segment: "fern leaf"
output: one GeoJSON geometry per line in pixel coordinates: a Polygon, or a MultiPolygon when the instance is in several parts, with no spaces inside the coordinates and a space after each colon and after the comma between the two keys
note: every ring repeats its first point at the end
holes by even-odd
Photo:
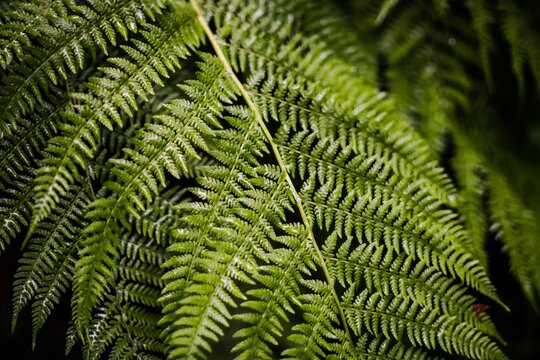
{"type": "MultiPolygon", "coordinates": [[[[422,296],[416,298],[400,295],[384,297],[374,288],[356,289],[360,281],[351,279],[342,283],[344,293],[340,295],[334,287],[336,275],[329,270],[330,255],[320,251],[311,232],[313,222],[323,231],[333,230],[328,239],[352,237],[359,244],[381,244],[386,250],[410,255],[418,273],[433,274],[443,282],[460,284],[445,303],[460,298],[470,285],[493,298],[497,298],[484,270],[460,245],[466,231],[455,221],[456,215],[443,206],[453,207],[454,190],[440,169],[434,169],[433,160],[419,138],[396,138],[400,124],[382,109],[389,105],[364,87],[356,102],[336,104],[338,97],[329,95],[317,87],[331,88],[335,94],[344,91],[334,84],[343,82],[348,93],[355,92],[350,70],[327,58],[322,48],[293,37],[290,43],[273,44],[262,33],[252,32],[246,37],[217,38],[202,15],[197,1],[191,1],[214,50],[248,108],[228,107],[220,118],[221,124],[214,132],[214,141],[205,151],[229,168],[209,167],[194,193],[204,202],[190,204],[185,226],[177,234],[177,242],[168,249],[176,254],[166,266],[173,267],[165,277],[169,282],[163,295],[165,318],[167,341],[172,348],[170,357],[203,358],[212,341],[222,336],[232,317],[230,312],[243,297],[235,285],[264,279],[255,264],[267,260],[264,251],[273,252],[273,243],[277,238],[270,228],[257,237],[254,232],[265,217],[277,227],[285,219],[283,210],[298,211],[309,236],[299,240],[309,244],[309,254],[297,267],[318,269],[324,276],[325,282],[302,282],[315,293],[300,298],[299,307],[306,311],[313,308],[311,301],[324,293],[333,315],[320,306],[314,310],[316,319],[330,318],[344,327],[339,334],[344,341],[341,346],[326,347],[321,339],[337,338],[335,333],[323,331],[315,337],[325,350],[347,358],[356,356],[351,330],[358,337],[364,325],[379,343],[385,338],[400,340],[398,326],[415,328],[406,338],[416,347],[435,349],[467,357],[505,358],[493,338],[497,336],[491,325],[479,326],[470,309],[466,318],[454,316],[470,306],[470,300],[449,310],[444,306],[439,307],[441,321],[435,322],[431,304],[426,306],[422,296]],[[419,191],[405,188],[395,200],[378,188],[380,184],[389,184],[393,191],[397,180],[417,178],[419,191]],[[374,177],[376,185],[370,189],[332,168],[333,164],[357,166],[369,184],[374,177]],[[432,212],[433,218],[417,224],[406,215],[415,208],[422,213],[432,212]],[[279,165],[273,176],[268,170],[270,165],[258,162],[268,150],[279,165]],[[274,138],[262,120],[277,121],[282,125],[274,138]],[[366,125],[353,119],[361,115],[378,119],[366,125]],[[236,76],[235,71],[248,73],[246,86],[236,76]],[[259,216],[250,215],[250,207],[258,203],[274,208],[253,207],[259,216]],[[262,196],[255,185],[260,183],[270,198],[262,196]],[[299,174],[301,184],[297,189],[291,177],[299,174]],[[405,316],[415,317],[418,313],[418,327],[405,316]],[[391,316],[398,308],[402,313],[400,320],[391,316]],[[278,59],[269,68],[263,59],[278,59]],[[317,117],[298,113],[298,107],[307,113],[316,113],[317,117]],[[476,332],[472,340],[463,335],[470,331],[476,332]],[[322,75],[314,76],[311,72],[323,68],[322,75]],[[393,159],[385,157],[390,146],[393,159]],[[324,121],[329,116],[343,121],[324,121]],[[451,338],[456,341],[455,346],[448,346],[451,338]],[[228,59],[223,52],[222,46],[228,50],[228,59]],[[285,60],[296,65],[282,65],[285,60]],[[418,201],[427,207],[417,208],[418,201]],[[259,97],[276,101],[259,101],[259,97]],[[258,179],[268,173],[269,179],[258,179]],[[449,336],[436,339],[442,333],[449,336]]],[[[274,343],[283,330],[274,314],[271,324],[257,324],[237,336],[252,336],[236,348],[244,358],[249,352],[245,343],[274,343]]],[[[227,27],[240,20],[227,8],[218,8],[216,24],[223,24],[220,17],[227,18],[227,27]]],[[[255,302],[245,302],[257,310],[239,317],[256,324],[257,312],[265,312],[265,307],[255,302]]],[[[384,272],[386,267],[375,254],[369,261],[384,272]]],[[[262,346],[259,356],[271,357],[270,348],[262,346]]],[[[276,314],[283,312],[285,300],[273,307],[276,314]]],[[[288,290],[286,300],[296,299],[294,291],[288,290]]],[[[420,293],[416,285],[410,284],[411,293],[420,293]]],[[[293,243],[285,242],[285,249],[293,243]]]]}
{"type": "Polygon", "coordinates": [[[510,48],[511,52],[512,69],[517,80],[520,94],[523,97],[525,93],[525,73],[527,62],[532,71],[537,87],[540,83],[540,63],[538,60],[538,45],[540,40],[536,31],[532,28],[530,16],[524,16],[524,11],[515,4],[507,0],[501,0],[499,4],[499,9],[502,15],[501,26],[502,32],[510,48]]]}
{"type": "Polygon", "coordinates": [[[520,284],[523,291],[531,303],[535,306],[537,311],[540,294],[540,279],[538,269],[540,262],[540,248],[537,243],[540,232],[535,214],[529,207],[525,206],[519,198],[513,191],[507,180],[499,174],[491,173],[488,182],[490,193],[490,208],[505,244],[505,248],[509,255],[511,269],[520,284]]]}
{"type": "Polygon", "coordinates": [[[0,59],[0,65],[4,70],[10,65],[13,60],[24,61],[24,50],[31,46],[31,38],[28,33],[31,33],[34,28],[38,28],[44,26],[47,21],[47,13],[54,9],[52,1],[48,0],[20,4],[14,9],[8,12],[3,12],[3,16],[6,20],[0,27],[0,59]]]}
{"type": "Polygon", "coordinates": [[[32,177],[35,173],[32,168],[23,168],[24,174],[19,176],[13,180],[8,189],[0,190],[0,251],[5,250],[13,238],[14,239],[28,226],[31,213],[31,205],[33,197],[33,191],[29,185],[32,181],[32,177]]]}
{"type": "Polygon", "coordinates": [[[73,269],[72,259],[73,247],[76,247],[76,239],[84,224],[84,217],[83,210],[89,202],[88,189],[83,187],[75,190],[62,200],[62,207],[46,222],[36,229],[35,236],[30,240],[28,249],[24,254],[15,275],[13,302],[14,309],[13,314],[13,327],[15,326],[19,313],[31,300],[35,298],[33,305],[34,339],[37,332],[58,301],[60,294],[66,291],[71,280],[73,269]]]}
{"type": "Polygon", "coordinates": [[[7,188],[13,179],[23,174],[22,168],[27,167],[37,167],[37,161],[49,138],[57,133],[56,125],[59,120],[59,113],[65,104],[60,94],[51,92],[48,97],[47,101],[42,104],[31,117],[11,135],[2,139],[0,154],[0,167],[5,170],[0,176],[3,184],[7,188]]]}
{"type": "MultiPolygon", "coordinates": [[[[144,171],[149,163],[142,160],[143,168],[127,174],[120,168],[115,171],[115,177],[128,178],[126,186],[122,188],[118,183],[111,181],[106,185],[115,196],[107,198],[98,198],[91,206],[92,210],[88,214],[91,223],[85,231],[84,249],[80,254],[81,258],[78,263],[76,276],[74,314],[78,331],[82,334],[82,329],[86,328],[92,308],[96,301],[100,299],[104,290],[108,287],[107,282],[111,279],[112,273],[107,269],[114,268],[118,254],[117,250],[119,243],[119,222],[127,225],[125,207],[129,213],[136,216],[135,207],[142,209],[142,201],[136,196],[138,190],[148,197],[150,191],[157,192],[157,187],[152,181],[149,188],[144,182],[144,171]]],[[[179,24],[183,25],[185,30],[181,31],[171,25],[169,34],[163,33],[161,38],[156,40],[162,46],[154,48],[156,52],[141,58],[134,53],[130,55],[136,59],[137,71],[131,77],[121,78],[120,88],[112,87],[110,94],[115,98],[117,90],[121,95],[124,90],[129,92],[137,90],[132,88],[130,84],[138,84],[141,78],[148,79],[147,70],[154,74],[154,69],[161,68],[171,70],[180,65],[179,59],[187,54],[189,48],[199,44],[198,33],[192,20],[194,15],[186,8],[180,8],[179,24]]],[[[155,36],[147,33],[149,38],[155,36]]],[[[127,104],[123,99],[121,103],[127,104]]]]}
{"type": "Polygon", "coordinates": [[[172,207],[182,200],[182,193],[176,188],[171,188],[159,196],[151,208],[141,215],[139,219],[133,219],[136,224],[132,230],[123,232],[119,251],[121,259],[114,276],[116,286],[106,293],[103,300],[94,309],[89,326],[89,342],[85,343],[84,350],[85,357],[89,359],[98,359],[108,348],[112,349],[109,358],[140,357],[149,358],[163,354],[166,350],[160,336],[161,331],[157,324],[160,317],[161,307],[158,301],[161,289],[164,285],[161,277],[165,271],[159,267],[169,259],[169,254],[165,251],[171,230],[178,226],[178,212],[172,207]],[[160,233],[163,235],[153,236],[160,233]]]}
{"type": "Polygon", "coordinates": [[[480,49],[480,57],[487,84],[491,89],[493,81],[491,71],[491,67],[489,58],[491,49],[493,42],[490,34],[491,30],[490,27],[494,20],[491,11],[484,0],[471,0],[469,4],[473,22],[473,27],[476,32],[480,49]]]}
{"type": "MultiPolygon", "coordinates": [[[[203,236],[194,237],[192,232],[187,231],[178,235],[190,242],[194,241],[193,248],[185,247],[180,243],[176,250],[184,255],[172,259],[168,264],[169,268],[174,265],[175,269],[165,279],[179,279],[168,284],[164,291],[173,294],[164,295],[164,312],[174,311],[174,303],[170,304],[168,298],[182,298],[186,294],[186,320],[169,328],[166,337],[176,344],[172,357],[190,357],[200,352],[199,347],[208,348],[207,338],[214,338],[216,333],[222,333],[218,324],[226,323],[230,315],[225,309],[225,303],[230,305],[234,303],[228,292],[240,293],[236,288],[215,288],[196,283],[196,273],[191,271],[197,262],[204,264],[204,259],[198,259],[199,253],[205,246],[205,234],[213,222],[205,224],[200,216],[196,215],[191,219],[203,229],[192,229],[203,236]],[[197,324],[201,324],[200,333],[195,333],[191,336],[189,329],[197,324]],[[190,284],[192,289],[199,289],[205,292],[199,295],[190,288],[190,284]],[[199,340],[192,343],[191,338],[199,340]],[[213,316],[212,321],[206,316],[213,316]],[[200,342],[199,346],[192,345],[200,342]],[[207,323],[202,319],[209,319],[207,323]]],[[[220,127],[216,120],[221,117],[224,110],[221,101],[228,103],[237,96],[231,81],[225,74],[224,70],[216,58],[205,56],[205,62],[200,65],[205,71],[199,73],[199,78],[183,88],[192,101],[176,102],[169,107],[170,115],[187,129],[195,125],[210,136],[212,127],[219,129],[220,127]],[[198,103],[204,97],[207,103],[198,103]]],[[[166,324],[176,322],[177,314],[171,314],[165,316],[162,322],[166,324]]],[[[208,254],[210,262],[216,261],[218,253],[216,250],[208,254]]],[[[208,149],[206,143],[197,138],[193,141],[200,147],[208,149]]],[[[223,153],[220,157],[221,161],[234,158],[231,154],[223,153]]],[[[236,264],[241,272],[238,276],[245,277],[241,264],[236,264]]],[[[219,276],[211,276],[213,282],[221,281],[219,276]]],[[[215,169],[224,174],[223,170],[215,169]]],[[[215,186],[222,185],[216,182],[215,186]]],[[[224,285],[230,283],[226,281],[224,285]]]]}
{"type": "Polygon", "coordinates": [[[75,266],[75,256],[77,248],[76,244],[71,244],[68,251],[60,256],[56,260],[55,267],[50,269],[48,273],[41,279],[43,283],[39,287],[34,295],[35,299],[32,304],[32,320],[33,324],[32,337],[32,347],[35,348],[38,334],[56,305],[58,305],[61,299],[70,289],[75,266]]]}
{"type": "Polygon", "coordinates": [[[285,359],[318,359],[323,358],[327,353],[329,359],[345,358],[356,359],[361,358],[355,352],[352,344],[346,342],[338,343],[334,342],[333,339],[346,337],[343,331],[337,330],[339,327],[339,311],[328,287],[324,282],[311,280],[303,282],[310,292],[301,296],[303,305],[305,323],[296,324],[293,328],[294,333],[288,339],[296,345],[284,351],[285,359]]]}
{"type": "Polygon", "coordinates": [[[162,20],[169,25],[163,30],[148,24],[141,34],[146,41],[133,40],[133,47],[123,47],[130,60],[116,58],[108,59],[113,66],[100,68],[105,77],[93,77],[86,85],[87,93],[77,93],[72,96],[73,100],[79,102],[79,110],[67,111],[63,114],[64,122],[61,135],[50,140],[47,150],[52,156],[45,159],[36,179],[36,195],[35,208],[31,226],[35,226],[40,221],[55,207],[58,197],[68,191],[71,184],[81,181],[81,171],[85,172],[87,159],[93,158],[99,141],[100,127],[111,129],[114,122],[120,127],[123,123],[123,115],[130,118],[138,107],[136,97],[148,102],[147,94],[154,94],[153,84],[163,85],[160,79],[181,66],[179,60],[186,55],[189,47],[197,43],[198,39],[192,29],[189,12],[185,11],[162,20]],[[184,30],[179,32],[176,26],[184,30]]]}
{"type": "Polygon", "coordinates": [[[536,188],[528,187],[530,198],[518,196],[522,182],[503,170],[507,157],[487,144],[467,139],[470,117],[486,118],[488,107],[475,107],[472,98],[492,104],[503,72],[513,70],[522,95],[540,68],[532,16],[518,16],[523,6],[500,0],[496,6],[483,0],[410,2],[396,0],[352,2],[293,0],[192,0],[179,2],[164,0],[24,0],[0,4],[0,162],[0,251],[26,231],[27,246],[14,279],[13,326],[24,307],[31,305],[33,347],[40,331],[64,295],[70,293],[71,319],[67,337],[67,352],[80,340],[85,359],[207,359],[219,348],[237,359],[507,359],[500,346],[504,343],[489,314],[478,310],[478,301],[504,306],[487,274],[488,258],[484,246],[489,214],[506,246],[513,271],[528,298],[537,305],[540,290],[536,188]],[[489,56],[500,53],[501,42],[509,45],[512,69],[491,62],[489,56]],[[500,25],[502,38],[493,36],[500,25]],[[481,78],[488,86],[475,86],[481,78]]]}
{"type": "Polygon", "coordinates": [[[474,152],[468,151],[466,146],[460,146],[456,153],[454,160],[454,167],[456,170],[456,176],[462,188],[459,195],[459,200],[469,234],[469,237],[466,242],[469,251],[487,267],[487,254],[485,248],[485,240],[488,229],[488,221],[485,209],[486,186],[483,180],[484,171],[479,158],[474,152]]]}
{"type": "Polygon", "coordinates": [[[85,5],[77,5],[71,2],[56,1],[54,5],[61,9],[60,15],[53,12],[49,14],[46,25],[40,28],[35,40],[41,46],[32,46],[24,57],[24,61],[21,65],[12,67],[13,73],[3,79],[4,84],[0,89],[0,103],[5,110],[0,117],[1,124],[9,124],[10,128],[4,129],[0,135],[11,132],[11,128],[16,128],[22,116],[33,111],[36,105],[42,102],[42,93],[47,91],[51,84],[56,85],[66,80],[68,73],[77,73],[84,67],[85,53],[97,51],[98,46],[101,51],[106,52],[104,38],[113,44],[117,43],[113,33],[117,31],[127,38],[128,30],[132,32],[137,30],[136,26],[143,18],[135,16],[143,13],[143,9],[151,15],[158,10],[153,6],[160,3],[150,2],[143,7],[135,2],[123,0],[118,0],[111,4],[104,2],[89,2],[85,5]],[[71,11],[73,16],[67,16],[71,11]]]}
{"type": "Polygon", "coordinates": [[[4,224],[0,237],[1,250],[22,231],[21,225],[28,226],[32,214],[28,207],[32,201],[34,194],[32,190],[25,188],[32,183],[39,157],[48,139],[57,132],[56,123],[59,117],[59,112],[64,104],[61,95],[56,92],[51,92],[47,97],[47,101],[38,107],[33,115],[11,135],[0,140],[0,167],[4,170],[0,175],[0,183],[4,192],[9,197],[4,198],[4,193],[2,197],[3,210],[2,220],[4,224]]]}

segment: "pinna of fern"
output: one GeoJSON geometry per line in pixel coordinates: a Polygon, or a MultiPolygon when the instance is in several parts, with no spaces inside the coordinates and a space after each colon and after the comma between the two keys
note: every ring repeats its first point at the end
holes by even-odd
{"type": "MultiPolygon", "coordinates": [[[[473,311],[480,296],[504,308],[490,279],[478,224],[487,229],[487,215],[478,213],[480,173],[488,172],[488,187],[508,189],[489,199],[489,208],[513,246],[518,228],[532,229],[534,211],[522,218],[524,204],[518,201],[506,211],[501,204],[514,198],[510,183],[483,163],[482,153],[469,145],[452,119],[470,87],[466,62],[459,54],[442,54],[434,60],[459,70],[460,81],[450,83],[430,73],[410,85],[399,76],[399,61],[409,57],[416,66],[424,66],[440,43],[424,44],[421,36],[399,51],[398,31],[423,8],[413,7],[386,30],[383,48],[390,61],[388,94],[377,89],[377,56],[364,55],[368,44],[345,32],[354,29],[340,6],[325,0],[319,9],[309,1],[190,0],[180,1],[20,0],[26,5],[4,7],[0,31],[2,78],[1,101],[7,107],[0,120],[2,165],[0,211],[2,248],[20,240],[24,248],[14,285],[14,320],[31,303],[35,344],[40,328],[63,296],[71,296],[71,325],[68,334],[68,350],[80,342],[85,357],[198,359],[211,357],[217,346],[226,346],[237,359],[363,358],[420,359],[451,357],[473,359],[505,359],[501,338],[488,314],[473,311]],[[456,181],[438,161],[441,134],[423,123],[433,117],[456,137],[456,181]],[[417,104],[405,95],[407,88],[436,83],[417,104]],[[475,159],[471,168],[462,167],[464,159],[475,159]],[[436,99],[445,99],[446,106],[437,109],[436,99]]],[[[522,271],[538,260],[534,252],[527,257],[512,249],[513,268],[531,300],[540,287],[536,270],[522,271]]],[[[398,2],[385,2],[374,23],[384,25],[399,8],[398,2]]],[[[482,35],[487,27],[480,0],[472,26],[482,35]]],[[[524,246],[535,249],[534,231],[524,246]]],[[[448,10],[443,1],[437,1],[441,14],[448,10]]],[[[491,47],[479,48],[483,60],[491,47]]]]}

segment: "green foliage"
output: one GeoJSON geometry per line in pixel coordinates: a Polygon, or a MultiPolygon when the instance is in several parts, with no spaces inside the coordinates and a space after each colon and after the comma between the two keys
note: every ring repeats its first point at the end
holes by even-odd
{"type": "Polygon", "coordinates": [[[83,211],[90,201],[88,194],[88,185],[77,189],[62,201],[62,206],[37,228],[21,260],[15,276],[13,302],[14,306],[13,325],[14,327],[21,310],[32,300],[32,313],[34,328],[33,338],[35,343],[36,336],[55,304],[59,303],[59,298],[70,286],[75,263],[74,253],[76,253],[81,230],[85,223],[83,211]]]}
{"type": "Polygon", "coordinates": [[[490,125],[502,72],[515,73],[513,84],[525,102],[538,75],[536,31],[529,19],[520,17],[521,4],[501,0],[496,4],[473,0],[461,5],[441,0],[431,2],[367,1],[338,5],[332,1],[162,0],[22,0],[0,6],[0,155],[0,251],[15,241],[24,248],[14,280],[13,327],[24,308],[32,307],[33,346],[52,311],[63,297],[70,297],[72,310],[67,352],[80,341],[84,358],[136,358],[205,359],[220,345],[238,359],[431,359],[447,357],[474,359],[505,359],[503,341],[489,315],[474,309],[481,300],[506,309],[491,281],[485,239],[491,227],[506,244],[511,268],[528,299],[535,305],[540,297],[540,191],[526,179],[538,172],[505,142],[504,125],[490,125]],[[508,48],[508,64],[494,63],[490,58],[502,43],[508,48]]]}
{"type": "Polygon", "coordinates": [[[15,54],[20,60],[9,67],[9,71],[2,79],[3,85],[0,89],[0,103],[3,109],[1,120],[0,137],[11,132],[13,128],[17,128],[22,116],[32,112],[36,104],[41,102],[42,93],[47,91],[52,86],[58,86],[67,79],[69,73],[77,73],[85,68],[85,54],[95,54],[98,50],[107,53],[107,43],[116,44],[116,32],[126,39],[129,33],[137,30],[137,24],[144,20],[147,15],[153,17],[162,5],[161,1],[138,2],[121,0],[111,2],[91,1],[78,2],[69,0],[50,0],[24,5],[22,9],[17,6],[12,10],[13,14],[6,14],[7,19],[14,17],[16,23],[7,22],[2,33],[3,42],[7,43],[0,65],[5,69],[12,61],[15,54]],[[26,20],[22,22],[16,21],[22,17],[26,20]]]}
{"type": "Polygon", "coordinates": [[[155,199],[154,204],[137,219],[131,219],[132,226],[123,230],[118,251],[120,259],[112,275],[115,280],[115,287],[107,289],[99,306],[94,307],[88,326],[88,341],[84,347],[83,354],[86,359],[99,359],[110,346],[109,358],[113,359],[162,357],[165,353],[165,347],[160,337],[161,330],[158,324],[161,312],[158,300],[164,284],[161,278],[165,272],[160,267],[170,256],[165,250],[170,241],[170,234],[178,225],[179,212],[173,207],[181,200],[183,192],[176,187],[167,190],[159,197],[155,199]]]}

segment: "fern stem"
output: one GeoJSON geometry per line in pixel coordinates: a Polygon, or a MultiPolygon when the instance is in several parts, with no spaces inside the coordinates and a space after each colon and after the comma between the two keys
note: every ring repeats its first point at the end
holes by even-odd
{"type": "Polygon", "coordinates": [[[331,277],[323,255],[315,239],[312,228],[306,213],[300,196],[294,185],[285,165],[278,148],[259,111],[250,96],[247,90],[237,76],[231,66],[219,44],[217,39],[203,15],[201,8],[197,0],[189,0],[197,16],[197,18],[209,40],[217,56],[223,65],[225,69],[240,92],[242,97],[248,106],[252,111],[255,119],[263,132],[269,143],[272,151],[286,181],[289,186],[303,222],[306,227],[308,239],[310,240],[318,258],[327,282],[340,314],[341,321],[350,343],[354,345],[346,319],[344,310],[334,287],[334,282],[331,277]]]}

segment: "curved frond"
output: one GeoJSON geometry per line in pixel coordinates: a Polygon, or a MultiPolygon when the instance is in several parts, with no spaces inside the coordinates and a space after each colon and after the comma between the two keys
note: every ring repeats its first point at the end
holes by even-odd
{"type": "MultiPolygon", "coordinates": [[[[349,68],[326,52],[321,44],[290,35],[273,44],[264,31],[228,35],[228,27],[249,17],[249,8],[237,14],[234,6],[215,6],[215,34],[200,12],[199,19],[226,74],[232,81],[246,107],[226,107],[217,121],[204,119],[213,131],[213,140],[200,148],[225,165],[205,168],[195,193],[203,202],[185,205],[189,212],[184,225],[177,233],[177,242],[168,249],[175,254],[168,263],[167,284],[163,298],[167,341],[172,348],[170,358],[201,358],[224,333],[233,317],[232,312],[242,300],[248,311],[237,318],[252,325],[235,335],[246,339],[235,348],[241,358],[257,357],[272,358],[271,345],[282,335],[284,314],[293,310],[289,304],[314,313],[315,319],[331,318],[335,324],[321,328],[314,343],[342,358],[355,358],[355,338],[367,331],[378,341],[407,339],[414,347],[439,350],[471,358],[505,358],[496,341],[498,337],[491,323],[479,324],[471,308],[474,297],[464,297],[471,287],[497,300],[484,268],[461,246],[467,231],[455,220],[455,191],[420,138],[412,134],[403,139],[403,125],[387,110],[390,104],[355,77],[349,68]],[[302,281],[296,285],[309,291],[303,295],[293,288],[280,289],[282,282],[273,282],[275,297],[254,291],[249,301],[238,289],[261,280],[266,287],[273,285],[264,275],[264,261],[279,267],[277,244],[295,253],[299,246],[307,251],[291,265],[305,274],[319,272],[325,281],[302,281]],[[422,282],[407,282],[393,292],[377,287],[385,282],[371,272],[370,267],[386,275],[398,254],[410,256],[410,267],[396,268],[398,278],[424,277],[453,292],[433,294],[433,289],[422,282]],[[294,211],[302,220],[303,233],[286,240],[274,232],[276,228],[286,233],[287,219],[294,211]],[[348,259],[349,252],[361,252],[365,245],[378,246],[381,255],[373,254],[362,271],[358,259],[348,259]],[[313,306],[312,301],[322,296],[331,310],[313,306]],[[351,264],[348,270],[341,270],[344,265],[332,265],[335,256],[351,264]],[[367,275],[374,285],[361,278],[351,276],[352,268],[367,275]],[[339,327],[342,344],[323,345],[337,337],[335,326],[339,327]],[[279,130],[272,135],[267,124],[279,122],[279,130]],[[349,244],[350,248],[339,253],[335,243],[349,244]],[[341,91],[348,92],[350,101],[339,101],[341,91]],[[319,240],[313,233],[315,224],[321,233],[319,240]],[[261,303],[261,298],[271,305],[270,310],[261,303]],[[382,262],[380,256],[385,253],[387,262],[382,262]],[[472,331],[476,334],[470,339],[466,335],[472,331]],[[413,329],[404,333],[398,328],[413,329]],[[326,245],[320,251],[318,243],[326,245]]],[[[297,327],[298,331],[312,326],[311,322],[297,327]]],[[[201,11],[197,1],[192,1],[194,8],[201,11]]],[[[277,277],[286,269],[275,270],[277,277]]],[[[182,113],[178,121],[187,121],[182,113]]]]}
{"type": "MultiPolygon", "coordinates": [[[[110,269],[115,268],[118,257],[119,235],[120,224],[127,225],[127,214],[137,215],[134,206],[142,210],[144,208],[139,197],[141,193],[148,197],[150,192],[157,193],[157,184],[150,180],[149,187],[145,184],[145,171],[150,165],[148,161],[140,160],[142,168],[137,168],[131,173],[119,167],[113,168],[113,177],[126,182],[123,186],[114,181],[109,181],[105,186],[114,196],[97,198],[90,206],[90,211],[87,216],[91,223],[84,231],[85,238],[78,263],[74,289],[75,293],[73,309],[78,331],[82,334],[89,320],[92,308],[101,297],[112,275],[110,269]]],[[[133,95],[137,90],[141,90],[139,80],[150,86],[143,89],[148,92],[152,91],[151,84],[159,79],[158,72],[163,76],[180,66],[180,59],[188,53],[189,49],[199,44],[199,33],[193,21],[193,13],[188,9],[181,7],[177,19],[179,28],[174,26],[174,20],[168,29],[169,33],[154,34],[147,31],[148,41],[160,43],[151,48],[156,52],[143,55],[135,50],[125,51],[133,58],[136,65],[132,65],[117,81],[118,85],[108,87],[113,98],[125,105],[124,111],[129,111],[129,107],[136,107],[136,103],[131,101],[132,97],[123,98],[123,92],[133,95]]],[[[81,130],[87,126],[81,125],[81,130]]],[[[130,152],[139,158],[135,152],[130,152]]],[[[154,169],[150,167],[150,174],[154,169]]]]}
{"type": "Polygon", "coordinates": [[[24,167],[30,167],[37,168],[37,163],[39,158],[47,143],[48,139],[55,135],[57,131],[56,127],[60,119],[60,112],[66,103],[66,100],[58,93],[51,92],[48,97],[47,101],[40,105],[32,115],[10,136],[5,137],[1,139],[0,160],[0,166],[3,170],[0,176],[1,183],[7,188],[14,178],[21,175],[24,167]]]}
{"type": "Polygon", "coordinates": [[[72,184],[80,181],[86,171],[87,160],[94,157],[102,126],[111,130],[113,125],[122,126],[126,117],[131,118],[138,107],[138,101],[148,101],[148,96],[154,94],[154,85],[164,85],[161,80],[180,67],[180,61],[188,52],[189,47],[197,45],[199,40],[188,10],[184,9],[163,19],[167,26],[163,29],[147,24],[140,32],[144,40],[133,39],[131,46],[122,46],[127,58],[109,58],[111,66],[99,68],[104,77],[93,77],[84,86],[85,92],[74,93],[71,100],[73,104],[62,114],[63,122],[60,128],[61,134],[48,142],[47,151],[51,156],[45,159],[35,181],[36,198],[31,226],[35,226],[40,221],[56,206],[58,197],[67,192],[72,184]]]}
{"type": "Polygon", "coordinates": [[[531,209],[523,204],[506,179],[497,173],[491,173],[488,182],[488,186],[490,193],[489,205],[495,221],[496,227],[505,244],[504,248],[507,252],[510,262],[510,268],[518,280],[524,293],[538,311],[540,295],[540,247],[538,243],[540,236],[540,228],[536,213],[531,209]]]}
{"type": "Polygon", "coordinates": [[[13,239],[17,237],[28,226],[32,208],[33,191],[30,185],[35,174],[32,168],[23,169],[27,174],[21,175],[11,182],[10,187],[4,190],[0,190],[0,252],[6,249],[13,239]]]}
{"type": "Polygon", "coordinates": [[[160,290],[164,285],[161,278],[165,271],[159,267],[171,256],[165,250],[169,241],[172,230],[178,226],[179,212],[173,208],[182,200],[182,192],[175,187],[158,196],[151,207],[137,219],[132,219],[135,225],[130,231],[123,231],[119,249],[120,260],[113,276],[115,285],[107,292],[93,310],[88,330],[88,340],[84,345],[84,356],[88,359],[98,359],[109,349],[111,359],[162,357],[166,349],[160,336],[162,330],[158,325],[161,309],[158,299],[160,295],[160,290]]]}
{"type": "Polygon", "coordinates": [[[34,326],[33,338],[35,343],[36,334],[42,326],[61,296],[70,286],[74,268],[74,256],[82,229],[85,225],[84,210],[90,200],[87,187],[76,188],[62,199],[62,206],[46,221],[39,225],[29,243],[28,248],[24,253],[16,273],[14,283],[13,308],[13,327],[15,326],[19,313],[32,300],[32,314],[34,326]]]}
{"type": "Polygon", "coordinates": [[[67,79],[69,73],[77,73],[84,68],[87,54],[95,54],[98,50],[107,53],[107,44],[116,44],[116,32],[127,38],[128,34],[137,30],[137,26],[143,22],[146,16],[153,17],[162,5],[160,1],[150,1],[142,2],[125,0],[105,1],[86,1],[82,4],[61,0],[41,4],[51,9],[41,14],[43,26],[26,28],[28,36],[39,46],[30,46],[24,49],[23,61],[10,67],[11,73],[3,77],[0,89],[0,104],[4,110],[0,116],[0,123],[7,126],[2,126],[0,136],[17,128],[21,117],[33,111],[36,105],[41,103],[43,94],[52,86],[59,85],[67,79]]]}
{"type": "Polygon", "coordinates": [[[10,65],[13,60],[24,61],[24,57],[25,49],[31,47],[31,37],[32,32],[35,28],[39,28],[47,24],[48,14],[56,10],[52,0],[42,0],[44,1],[25,2],[17,4],[17,7],[6,12],[2,12],[3,21],[0,27],[0,67],[5,70],[10,65]]]}

